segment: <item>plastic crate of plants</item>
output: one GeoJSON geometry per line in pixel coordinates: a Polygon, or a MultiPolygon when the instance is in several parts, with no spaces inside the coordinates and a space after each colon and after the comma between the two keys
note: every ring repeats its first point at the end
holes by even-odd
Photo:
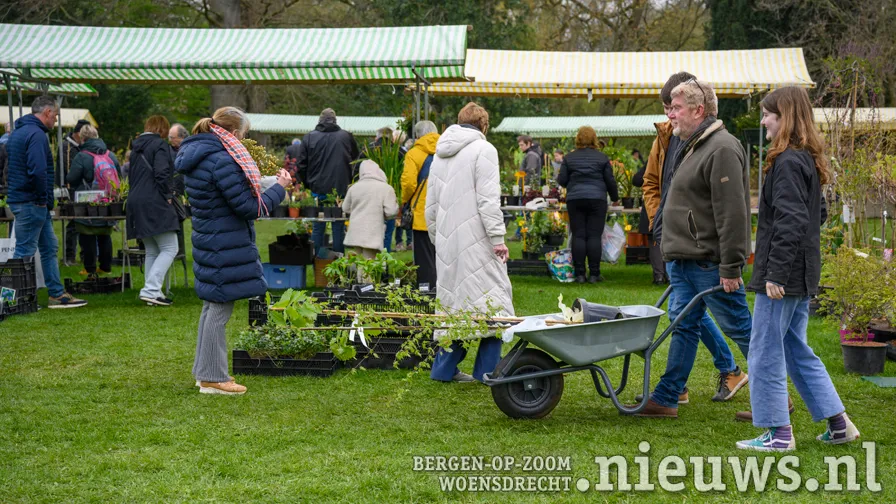
{"type": "Polygon", "coordinates": [[[17,259],[11,259],[4,263],[0,263],[0,317],[4,318],[11,315],[32,313],[37,311],[36,280],[36,270],[32,257],[17,259]]]}
{"type": "MultiPolygon", "coordinates": [[[[395,369],[394,365],[397,355],[407,340],[403,337],[372,337],[367,339],[368,348],[356,340],[352,343],[357,353],[355,359],[345,363],[347,367],[362,367],[366,369],[381,369],[386,370],[395,369]]],[[[398,367],[402,369],[413,369],[423,360],[423,356],[410,355],[400,361],[398,367]]],[[[424,345],[425,354],[434,350],[427,341],[424,345]]]]}
{"type": "Polygon", "coordinates": [[[288,376],[297,375],[323,377],[331,376],[339,366],[339,362],[331,352],[320,352],[306,359],[297,359],[285,357],[254,356],[243,350],[233,350],[232,354],[233,374],[247,374],[271,376],[288,376]]]}
{"type": "Polygon", "coordinates": [[[625,250],[625,265],[647,264],[650,263],[649,255],[650,247],[642,246],[627,246],[625,250]]]}

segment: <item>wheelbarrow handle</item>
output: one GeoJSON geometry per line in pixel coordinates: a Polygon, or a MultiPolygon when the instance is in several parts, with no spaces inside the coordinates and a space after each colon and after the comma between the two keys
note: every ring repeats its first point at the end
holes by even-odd
{"type": "MultiPolygon", "coordinates": [[[[722,292],[724,292],[724,285],[719,285],[698,293],[684,308],[659,337],[654,342],[648,350],[651,353],[662,344],[665,339],[674,332],[675,329],[680,323],[700,302],[706,296],[722,292]]],[[[671,292],[672,289],[670,285],[660,300],[660,306],[671,292]]]]}

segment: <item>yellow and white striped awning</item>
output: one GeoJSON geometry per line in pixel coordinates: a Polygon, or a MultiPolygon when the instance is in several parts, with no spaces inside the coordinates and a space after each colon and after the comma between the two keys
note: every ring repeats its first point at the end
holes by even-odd
{"type": "Polygon", "coordinates": [[[434,83],[428,90],[437,95],[555,97],[588,97],[640,98],[656,97],[670,75],[683,70],[694,74],[702,80],[710,82],[720,97],[742,96],[790,85],[811,88],[815,86],[807,70],[801,48],[711,51],[652,52],[552,52],[467,49],[465,66],[466,82],[434,83]]]}
{"type": "MultiPolygon", "coordinates": [[[[896,108],[856,108],[855,113],[855,123],[857,127],[864,128],[871,128],[878,127],[885,130],[896,130],[896,108]]],[[[834,124],[838,124],[842,127],[848,127],[852,116],[852,110],[849,108],[813,108],[815,122],[823,130],[830,129],[834,124]]]]}

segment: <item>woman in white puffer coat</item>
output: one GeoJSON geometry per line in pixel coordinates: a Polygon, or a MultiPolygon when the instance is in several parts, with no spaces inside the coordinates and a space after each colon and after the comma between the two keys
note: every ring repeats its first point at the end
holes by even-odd
{"type": "MultiPolygon", "coordinates": [[[[450,311],[491,309],[494,315],[513,316],[512,290],[506,266],[509,251],[503,241],[506,230],[500,205],[500,185],[497,150],[484,138],[488,128],[488,113],[476,103],[469,103],[459,113],[458,124],[449,127],[439,139],[428,182],[425,216],[430,237],[436,248],[437,296],[443,308],[450,311]]],[[[501,339],[488,337],[481,340],[472,376],[460,372],[456,365],[466,356],[466,350],[456,341],[450,353],[440,349],[432,366],[431,378],[440,381],[482,381],[482,374],[492,372],[500,359],[501,339]]]]}

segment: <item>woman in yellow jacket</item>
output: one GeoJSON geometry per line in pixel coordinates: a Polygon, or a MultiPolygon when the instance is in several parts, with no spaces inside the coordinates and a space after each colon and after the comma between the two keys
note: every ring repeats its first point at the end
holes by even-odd
{"type": "Polygon", "coordinates": [[[417,275],[419,284],[428,283],[430,290],[435,290],[436,282],[435,246],[430,240],[424,214],[426,205],[428,169],[436,149],[436,145],[439,138],[435,124],[430,121],[421,121],[414,126],[414,136],[416,140],[413,146],[404,157],[404,167],[401,180],[402,192],[402,203],[411,202],[413,211],[413,239],[414,263],[418,266],[417,275]]]}

